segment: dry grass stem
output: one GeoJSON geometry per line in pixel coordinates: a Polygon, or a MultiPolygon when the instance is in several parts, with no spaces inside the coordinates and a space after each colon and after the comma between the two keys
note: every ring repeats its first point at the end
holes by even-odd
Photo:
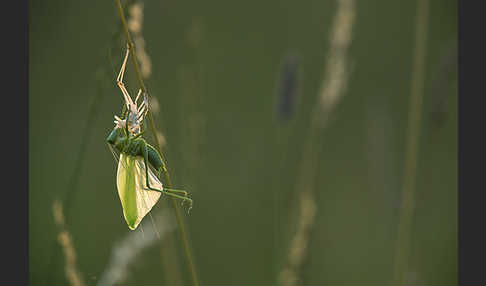
{"type": "Polygon", "coordinates": [[[330,41],[330,50],[327,58],[322,86],[318,96],[319,103],[314,106],[311,116],[311,123],[308,138],[306,142],[297,186],[299,194],[299,207],[297,227],[296,233],[291,242],[286,265],[279,275],[278,279],[280,285],[289,286],[299,285],[299,273],[306,256],[311,232],[315,222],[315,217],[317,210],[314,193],[314,183],[318,166],[320,133],[327,124],[330,116],[346,89],[348,76],[348,51],[352,37],[352,30],[356,13],[354,0],[338,0],[338,8],[333,22],[330,41]]]}
{"type": "MultiPolygon", "coordinates": [[[[327,57],[324,78],[319,95],[320,107],[324,114],[323,120],[327,119],[327,117],[334,109],[339,99],[344,93],[346,88],[349,72],[348,68],[349,64],[347,55],[352,38],[352,29],[354,24],[355,14],[355,0],[338,0],[338,9],[334,19],[330,42],[330,50],[327,57]]],[[[323,114],[315,112],[319,116],[323,114]]]]}
{"type": "Polygon", "coordinates": [[[144,6],[143,3],[137,2],[128,8],[129,16],[127,23],[128,28],[132,34],[134,43],[137,47],[136,54],[137,59],[140,65],[140,70],[144,79],[149,78],[152,72],[152,65],[151,60],[148,54],[145,49],[145,41],[142,34],[143,22],[143,17],[144,15],[143,10],[144,6]]]}
{"type": "Polygon", "coordinates": [[[74,246],[72,237],[65,227],[65,218],[63,212],[62,204],[56,199],[53,204],[53,213],[54,219],[56,224],[60,230],[57,238],[58,242],[62,248],[65,258],[65,271],[66,277],[71,286],[82,286],[86,285],[84,282],[81,274],[77,267],[76,258],[76,254],[74,246]]]}
{"type": "Polygon", "coordinates": [[[155,218],[157,230],[156,232],[152,224],[148,223],[142,224],[139,231],[131,231],[113,247],[112,253],[107,267],[99,281],[98,286],[120,285],[128,276],[130,267],[143,250],[157,243],[159,239],[163,240],[167,237],[169,233],[175,229],[175,225],[172,222],[173,218],[166,209],[155,218]]]}
{"type": "MultiPolygon", "coordinates": [[[[148,97],[148,93],[143,80],[136,57],[136,49],[134,44],[125,18],[124,13],[120,0],[115,0],[126,39],[127,46],[130,48],[131,57],[139,87],[148,97]]],[[[174,198],[170,198],[170,200],[178,226],[187,261],[189,270],[191,274],[192,281],[195,286],[199,285],[197,277],[194,263],[192,259],[189,244],[183,222],[176,202],[174,198]]],[[[155,147],[161,156],[163,156],[157,136],[157,129],[150,108],[148,108],[147,117],[154,137],[155,147]]],[[[172,187],[170,176],[164,160],[162,160],[162,174],[164,177],[166,185],[169,189],[172,187]]]]}
{"type": "MultiPolygon", "coordinates": [[[[137,46],[135,53],[138,62],[140,66],[140,71],[143,79],[146,80],[152,75],[152,64],[151,59],[146,50],[144,37],[142,32],[143,28],[144,14],[144,6],[141,1],[137,1],[128,7],[128,13],[127,26],[133,37],[134,44],[137,46]]],[[[161,256],[163,267],[165,270],[167,283],[174,286],[181,285],[181,276],[177,261],[178,261],[175,251],[175,243],[172,235],[168,235],[160,246],[161,256]]],[[[154,117],[159,113],[160,109],[159,102],[155,96],[149,96],[149,110],[154,117]]],[[[158,146],[162,148],[166,146],[166,141],[165,137],[161,131],[154,128],[155,133],[154,140],[156,140],[158,146]]],[[[165,200],[161,202],[165,208],[169,204],[165,200]]]]}
{"type": "Polygon", "coordinates": [[[428,25],[428,12],[429,4],[428,0],[419,0],[417,3],[415,41],[413,56],[410,105],[408,119],[408,129],[402,189],[397,238],[395,249],[393,276],[392,285],[405,285],[408,268],[408,261],[414,204],[416,174],[419,146],[419,139],[421,123],[421,115],[423,91],[426,48],[428,25]]]}

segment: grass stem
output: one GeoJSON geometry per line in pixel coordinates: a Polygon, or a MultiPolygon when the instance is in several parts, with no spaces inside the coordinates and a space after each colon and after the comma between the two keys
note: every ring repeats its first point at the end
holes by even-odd
{"type": "MultiPolygon", "coordinates": [[[[192,281],[195,286],[199,285],[197,278],[193,260],[192,260],[188,242],[181,215],[176,202],[174,198],[170,198],[184,247],[189,269],[191,274],[192,281]]],[[[143,93],[148,94],[141,75],[136,58],[135,47],[130,35],[126,22],[123,10],[121,5],[120,0],[116,0],[116,2],[120,16],[128,47],[129,47],[134,68],[139,86],[143,93]]],[[[151,111],[148,108],[148,113],[147,115],[154,139],[157,151],[162,154],[157,136],[156,128],[151,111]]],[[[162,166],[164,179],[166,184],[168,188],[172,187],[170,176],[164,161],[162,161],[163,165],[162,166]]]]}
{"type": "Polygon", "coordinates": [[[418,0],[417,3],[415,41],[413,56],[413,60],[410,103],[408,126],[408,134],[404,167],[403,184],[402,188],[398,230],[395,253],[392,285],[405,285],[408,266],[408,260],[410,244],[410,237],[414,206],[414,199],[416,175],[417,158],[418,154],[421,117],[421,113],[424,79],[424,67],[426,52],[426,46],[428,22],[428,12],[429,0],[418,0]]]}
{"type": "MultiPolygon", "coordinates": [[[[98,84],[96,93],[91,101],[87,117],[87,121],[80,138],[81,142],[74,166],[74,169],[68,183],[68,187],[62,201],[64,206],[64,218],[66,226],[70,226],[71,220],[71,209],[78,190],[80,175],[83,168],[88,148],[88,144],[91,138],[94,124],[98,114],[98,108],[104,98],[104,88],[105,76],[107,73],[107,67],[98,67],[96,80],[98,84]]],[[[56,240],[52,245],[48,262],[47,271],[46,285],[52,285],[52,280],[54,276],[60,252],[56,252],[58,245],[56,240]]]]}
{"type": "Polygon", "coordinates": [[[327,126],[339,100],[345,94],[349,77],[348,58],[348,51],[351,43],[356,11],[356,5],[354,0],[338,0],[338,6],[333,21],[330,40],[330,47],[324,71],[324,76],[319,94],[318,101],[314,106],[310,115],[310,124],[307,138],[304,144],[303,153],[297,184],[298,201],[299,201],[297,217],[298,217],[296,232],[291,241],[286,264],[278,276],[278,283],[282,286],[294,286],[302,284],[300,277],[304,262],[308,257],[308,251],[318,209],[315,196],[315,186],[323,137],[323,131],[327,126]]]}

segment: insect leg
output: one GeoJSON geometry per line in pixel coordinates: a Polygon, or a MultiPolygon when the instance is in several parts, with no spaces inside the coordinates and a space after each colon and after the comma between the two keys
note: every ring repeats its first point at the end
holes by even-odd
{"type": "Polygon", "coordinates": [[[174,189],[165,188],[163,189],[169,192],[178,193],[183,193],[185,197],[188,194],[187,191],[183,190],[180,190],[174,189]]]}
{"type": "Polygon", "coordinates": [[[142,131],[133,137],[133,139],[137,139],[138,138],[144,134],[145,130],[142,131]]]}
{"type": "Polygon", "coordinates": [[[139,98],[142,93],[142,89],[139,89],[138,93],[134,102],[137,103],[137,102],[139,98]]]}
{"type": "Polygon", "coordinates": [[[130,109],[130,106],[134,104],[128,92],[125,87],[124,83],[123,82],[123,78],[126,66],[127,61],[129,56],[129,47],[127,47],[127,49],[125,57],[121,68],[118,76],[116,80],[117,82],[117,84],[121,90],[124,97],[127,108],[128,109],[130,109]]]}
{"type": "Polygon", "coordinates": [[[128,108],[127,107],[128,112],[127,113],[126,122],[125,126],[127,137],[129,137],[129,133],[130,134],[128,130],[129,120],[128,121],[130,113],[130,109],[128,108]]]}
{"type": "Polygon", "coordinates": [[[142,124],[140,125],[142,130],[137,134],[132,138],[135,139],[136,139],[142,136],[146,131],[145,125],[142,124]]]}
{"type": "MultiPolygon", "coordinates": [[[[191,208],[192,206],[192,199],[188,198],[187,196],[187,192],[184,191],[185,195],[185,196],[178,195],[171,192],[165,191],[164,189],[160,190],[151,187],[149,183],[149,179],[148,167],[149,169],[148,160],[148,153],[146,144],[144,143],[142,147],[142,151],[144,159],[146,178],[146,182],[147,188],[151,190],[160,192],[173,197],[181,199],[185,201],[189,201],[191,208]]],[[[177,191],[181,192],[178,190],[177,190],[177,191]]]]}
{"type": "MultiPolygon", "coordinates": [[[[148,100],[146,94],[147,93],[143,93],[143,98],[141,103],[138,108],[138,119],[141,123],[142,122],[148,111],[148,100]]],[[[139,97],[142,93],[142,90],[140,89],[136,99],[135,101],[138,105],[137,101],[139,97]]]]}
{"type": "Polygon", "coordinates": [[[129,56],[129,48],[127,45],[127,48],[124,60],[121,67],[120,71],[117,77],[117,82],[122,82],[126,66],[127,61],[129,56]]]}

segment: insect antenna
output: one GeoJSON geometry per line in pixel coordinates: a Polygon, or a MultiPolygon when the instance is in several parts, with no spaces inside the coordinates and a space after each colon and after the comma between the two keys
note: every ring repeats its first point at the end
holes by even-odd
{"type": "Polygon", "coordinates": [[[119,163],[119,158],[118,160],[117,155],[114,149],[111,145],[112,144],[107,143],[108,146],[117,164],[119,163]]]}
{"type": "Polygon", "coordinates": [[[118,164],[121,163],[123,168],[125,168],[125,170],[128,170],[128,168],[125,163],[126,162],[122,161],[120,162],[117,156],[117,154],[113,147],[109,144],[107,143],[108,146],[112,154],[115,159],[115,160],[118,164]]]}
{"type": "Polygon", "coordinates": [[[143,228],[139,228],[142,235],[142,238],[146,238],[145,237],[144,233],[143,228]]]}
{"type": "MultiPolygon", "coordinates": [[[[160,240],[160,235],[159,231],[158,231],[152,215],[151,214],[152,209],[148,213],[149,217],[150,217],[153,228],[156,235],[159,240],[160,240]]],[[[141,196],[143,203],[148,210],[148,206],[147,203],[143,194],[141,194],[141,196]]],[[[150,167],[148,167],[149,169],[150,171],[150,167]]],[[[141,172],[144,173],[145,175],[145,172],[141,172]]],[[[145,169],[145,166],[144,167],[145,169]]],[[[149,174],[150,176],[150,173],[149,174]]],[[[141,193],[141,190],[140,191],[141,193]]]]}
{"type": "Polygon", "coordinates": [[[160,240],[160,236],[159,231],[158,231],[152,215],[151,216],[151,212],[149,212],[149,216],[151,220],[152,225],[155,233],[158,239],[159,240],[160,240]]]}

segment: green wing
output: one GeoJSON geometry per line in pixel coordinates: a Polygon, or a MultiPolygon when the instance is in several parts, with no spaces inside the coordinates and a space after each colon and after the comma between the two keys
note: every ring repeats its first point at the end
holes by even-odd
{"type": "MultiPolygon", "coordinates": [[[[130,229],[135,230],[143,218],[152,208],[157,202],[161,195],[160,192],[148,190],[146,184],[145,164],[142,158],[121,153],[117,173],[117,184],[118,192],[121,202],[125,219],[130,229]]],[[[162,190],[162,184],[149,168],[149,183],[152,188],[162,190]]]]}

